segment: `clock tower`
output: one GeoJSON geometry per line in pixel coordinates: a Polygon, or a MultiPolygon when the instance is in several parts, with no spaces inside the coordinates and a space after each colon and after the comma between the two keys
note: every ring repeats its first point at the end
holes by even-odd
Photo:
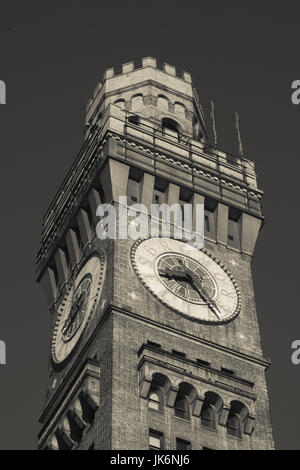
{"type": "Polygon", "coordinates": [[[108,68],[87,105],[85,121],[85,141],[43,220],[41,245],[37,258],[38,269],[37,280],[43,286],[52,320],[46,400],[40,419],[39,449],[73,449],[274,449],[265,374],[270,362],[262,354],[259,329],[252,282],[251,263],[256,241],[263,219],[261,208],[262,191],[258,189],[253,162],[226,153],[208,144],[202,108],[189,73],[178,74],[174,67],[165,63],[160,70],[154,58],[146,57],[138,69],[132,62],[122,65],[121,74],[108,68]],[[172,218],[169,237],[129,237],[127,228],[135,222],[131,214],[138,214],[137,203],[147,209],[143,225],[152,226],[152,204],[170,206],[176,204],[183,209],[188,205],[191,209],[191,228],[197,233],[197,207],[202,207],[203,246],[197,247],[174,235],[176,223],[172,218]],[[98,210],[104,205],[115,208],[114,237],[109,236],[106,214],[98,210]],[[120,209],[128,215],[126,227],[120,217],[120,209]]]}

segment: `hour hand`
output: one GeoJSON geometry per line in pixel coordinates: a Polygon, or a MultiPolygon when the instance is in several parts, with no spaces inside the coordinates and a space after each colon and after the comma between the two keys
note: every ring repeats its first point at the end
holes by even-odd
{"type": "Polygon", "coordinates": [[[220,321],[220,318],[217,312],[221,313],[216,303],[210,296],[200,282],[194,278],[193,277],[192,284],[193,286],[198,293],[205,301],[220,321]]]}
{"type": "Polygon", "coordinates": [[[165,277],[169,279],[179,280],[184,281],[188,281],[188,279],[186,273],[179,270],[177,269],[163,268],[158,271],[160,276],[165,277]]]}

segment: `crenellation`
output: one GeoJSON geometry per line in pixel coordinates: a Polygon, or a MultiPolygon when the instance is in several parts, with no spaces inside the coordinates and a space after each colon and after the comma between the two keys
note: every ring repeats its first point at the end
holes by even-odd
{"type": "Polygon", "coordinates": [[[164,63],[163,68],[164,72],[165,72],[170,75],[175,76],[176,76],[176,69],[175,67],[170,65],[166,63],[164,63]]]}
{"type": "Polygon", "coordinates": [[[183,71],[182,76],[183,80],[186,81],[186,82],[191,84],[192,82],[192,78],[190,73],[183,71]]]}
{"type": "Polygon", "coordinates": [[[142,67],[150,67],[157,68],[157,60],[151,57],[144,57],[146,58],[142,58],[142,67]]]}
{"type": "Polygon", "coordinates": [[[114,68],[108,68],[110,69],[106,69],[106,71],[104,73],[103,77],[103,81],[107,81],[105,80],[110,79],[114,77],[115,76],[115,72],[114,68]]]}
{"type": "Polygon", "coordinates": [[[122,65],[122,74],[126,74],[131,72],[134,71],[134,62],[133,61],[123,64],[122,65]]]}

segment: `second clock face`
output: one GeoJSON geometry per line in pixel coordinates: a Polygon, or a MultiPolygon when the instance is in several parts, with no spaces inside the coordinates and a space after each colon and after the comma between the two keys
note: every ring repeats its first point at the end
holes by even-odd
{"type": "Polygon", "coordinates": [[[52,348],[52,358],[54,362],[58,364],[64,361],[70,354],[79,340],[83,331],[84,330],[91,315],[98,303],[100,297],[105,271],[105,265],[104,252],[100,256],[96,255],[92,256],[84,265],[79,272],[71,288],[68,292],[60,305],[57,315],[57,321],[53,335],[52,348]]]}
{"type": "Polygon", "coordinates": [[[132,260],[135,271],[148,290],[162,302],[178,312],[196,320],[211,323],[220,323],[230,321],[238,315],[241,305],[239,288],[228,270],[205,252],[183,242],[172,239],[153,239],[139,240],[134,244],[132,251],[132,260]]]}

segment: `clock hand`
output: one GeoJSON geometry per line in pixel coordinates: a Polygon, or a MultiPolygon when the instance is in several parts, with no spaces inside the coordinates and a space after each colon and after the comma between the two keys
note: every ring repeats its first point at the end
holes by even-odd
{"type": "Polygon", "coordinates": [[[203,278],[194,274],[185,264],[180,258],[178,261],[183,268],[184,272],[173,269],[168,268],[159,270],[159,275],[176,280],[182,280],[187,282],[191,284],[191,285],[205,301],[219,320],[221,319],[217,312],[221,313],[216,303],[210,296],[205,289],[202,284],[203,278]]]}
{"type": "Polygon", "coordinates": [[[79,297],[76,301],[72,307],[69,315],[65,322],[63,327],[63,331],[67,331],[74,321],[75,317],[76,319],[77,314],[80,309],[82,305],[84,300],[85,294],[81,293],[79,297]]]}
{"type": "Polygon", "coordinates": [[[219,316],[215,310],[216,310],[220,313],[221,313],[217,305],[207,292],[203,286],[202,284],[203,280],[201,277],[195,276],[195,274],[186,267],[185,263],[181,260],[179,260],[180,263],[183,267],[189,278],[192,285],[198,293],[208,304],[219,320],[221,320],[219,316]],[[201,283],[200,285],[199,283],[199,279],[201,283]]]}
{"type": "Polygon", "coordinates": [[[193,275],[192,284],[192,285],[202,298],[206,301],[208,305],[219,320],[221,319],[216,310],[220,313],[221,313],[217,305],[213,299],[210,296],[205,289],[200,283],[199,285],[198,279],[194,276],[193,275]]]}
{"type": "Polygon", "coordinates": [[[164,268],[166,269],[161,269],[158,271],[160,276],[165,277],[166,277],[169,279],[179,280],[189,282],[189,280],[187,276],[184,272],[174,269],[164,268]]]}

